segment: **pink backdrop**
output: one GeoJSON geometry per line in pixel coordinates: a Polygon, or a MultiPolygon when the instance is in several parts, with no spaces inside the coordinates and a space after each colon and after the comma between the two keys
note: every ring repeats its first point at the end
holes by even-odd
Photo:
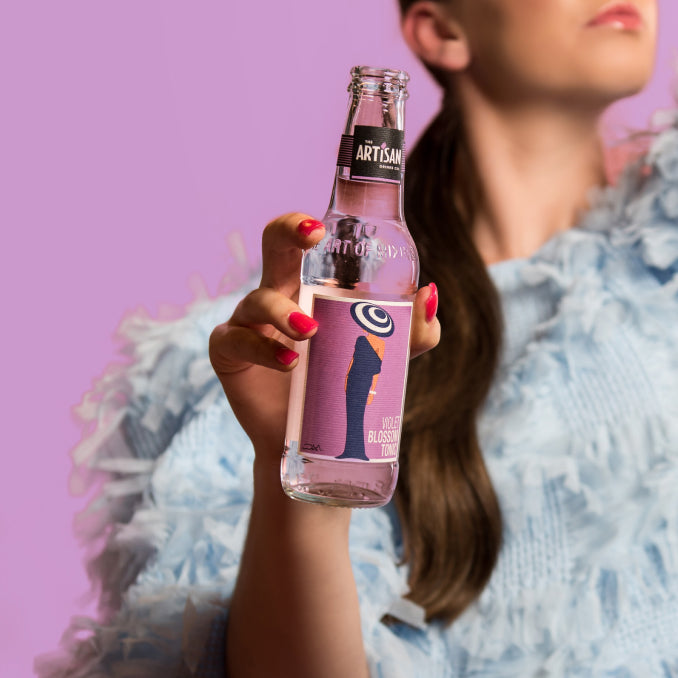
{"type": "MultiPolygon", "coordinates": [[[[79,600],[87,588],[80,550],[72,536],[72,518],[84,500],[68,497],[69,450],[80,437],[69,411],[114,354],[113,331],[124,313],[142,305],[155,314],[164,303],[183,304],[192,299],[197,273],[213,295],[235,259],[228,234],[242,234],[250,262],[256,262],[260,229],[275,214],[299,208],[321,216],[326,205],[346,102],[345,88],[350,67],[362,63],[404,68],[412,74],[408,121],[409,144],[438,105],[435,88],[401,42],[394,0],[365,0],[273,2],[178,2],[174,0],[60,0],[17,0],[0,8],[0,217],[2,225],[3,387],[3,472],[0,476],[0,611],[0,675],[15,678],[32,675],[32,656],[55,647],[70,616],[91,609],[79,600]]],[[[613,117],[641,127],[652,110],[670,103],[671,64],[675,53],[667,38],[678,25],[678,8],[673,0],[664,0],[657,77],[645,95],[621,105],[613,117]]]]}

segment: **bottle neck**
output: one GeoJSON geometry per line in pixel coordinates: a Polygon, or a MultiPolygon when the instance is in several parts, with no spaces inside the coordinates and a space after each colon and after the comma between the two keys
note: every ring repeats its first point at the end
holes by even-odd
{"type": "Polygon", "coordinates": [[[382,219],[397,220],[403,220],[403,198],[402,183],[396,184],[391,184],[353,180],[341,176],[338,167],[329,210],[353,216],[369,216],[382,219]]]}
{"type": "Polygon", "coordinates": [[[404,148],[403,141],[405,96],[353,92],[339,155],[333,190],[329,210],[349,215],[394,220],[403,220],[404,148]]]}

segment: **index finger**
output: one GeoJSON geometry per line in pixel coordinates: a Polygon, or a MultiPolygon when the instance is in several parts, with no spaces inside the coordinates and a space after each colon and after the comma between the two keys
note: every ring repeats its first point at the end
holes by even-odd
{"type": "Polygon", "coordinates": [[[270,222],[264,230],[262,237],[262,269],[261,286],[270,287],[282,292],[291,296],[298,287],[301,261],[303,250],[308,249],[318,243],[325,233],[323,224],[306,214],[297,212],[284,215],[270,222]]]}

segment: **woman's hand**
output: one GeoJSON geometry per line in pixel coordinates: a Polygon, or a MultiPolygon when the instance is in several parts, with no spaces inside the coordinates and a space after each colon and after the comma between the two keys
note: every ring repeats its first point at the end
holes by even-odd
{"type": "MultiPolygon", "coordinates": [[[[278,464],[282,453],[286,422],[291,372],[299,362],[292,348],[294,342],[311,338],[317,330],[317,323],[303,313],[297,303],[300,283],[300,268],[303,251],[314,246],[323,238],[325,231],[321,223],[302,213],[291,213],[275,219],[264,229],[262,241],[263,268],[260,286],[242,299],[227,322],[215,328],[210,338],[210,358],[235,414],[254,445],[258,457],[270,457],[271,463],[278,464]]],[[[437,345],[440,334],[440,326],[435,316],[437,305],[437,290],[431,285],[418,291],[415,299],[411,335],[411,356],[415,357],[437,345]]]]}

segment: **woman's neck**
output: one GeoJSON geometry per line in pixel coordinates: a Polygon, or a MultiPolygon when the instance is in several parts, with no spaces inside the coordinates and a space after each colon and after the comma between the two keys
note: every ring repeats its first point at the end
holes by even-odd
{"type": "Polygon", "coordinates": [[[472,202],[474,240],[483,259],[488,265],[502,260],[529,256],[557,233],[571,228],[588,205],[590,188],[604,183],[605,177],[602,147],[597,133],[599,112],[573,112],[572,106],[525,106],[518,110],[500,110],[485,100],[477,91],[462,88],[460,92],[464,116],[467,150],[477,182],[472,202]]]}

